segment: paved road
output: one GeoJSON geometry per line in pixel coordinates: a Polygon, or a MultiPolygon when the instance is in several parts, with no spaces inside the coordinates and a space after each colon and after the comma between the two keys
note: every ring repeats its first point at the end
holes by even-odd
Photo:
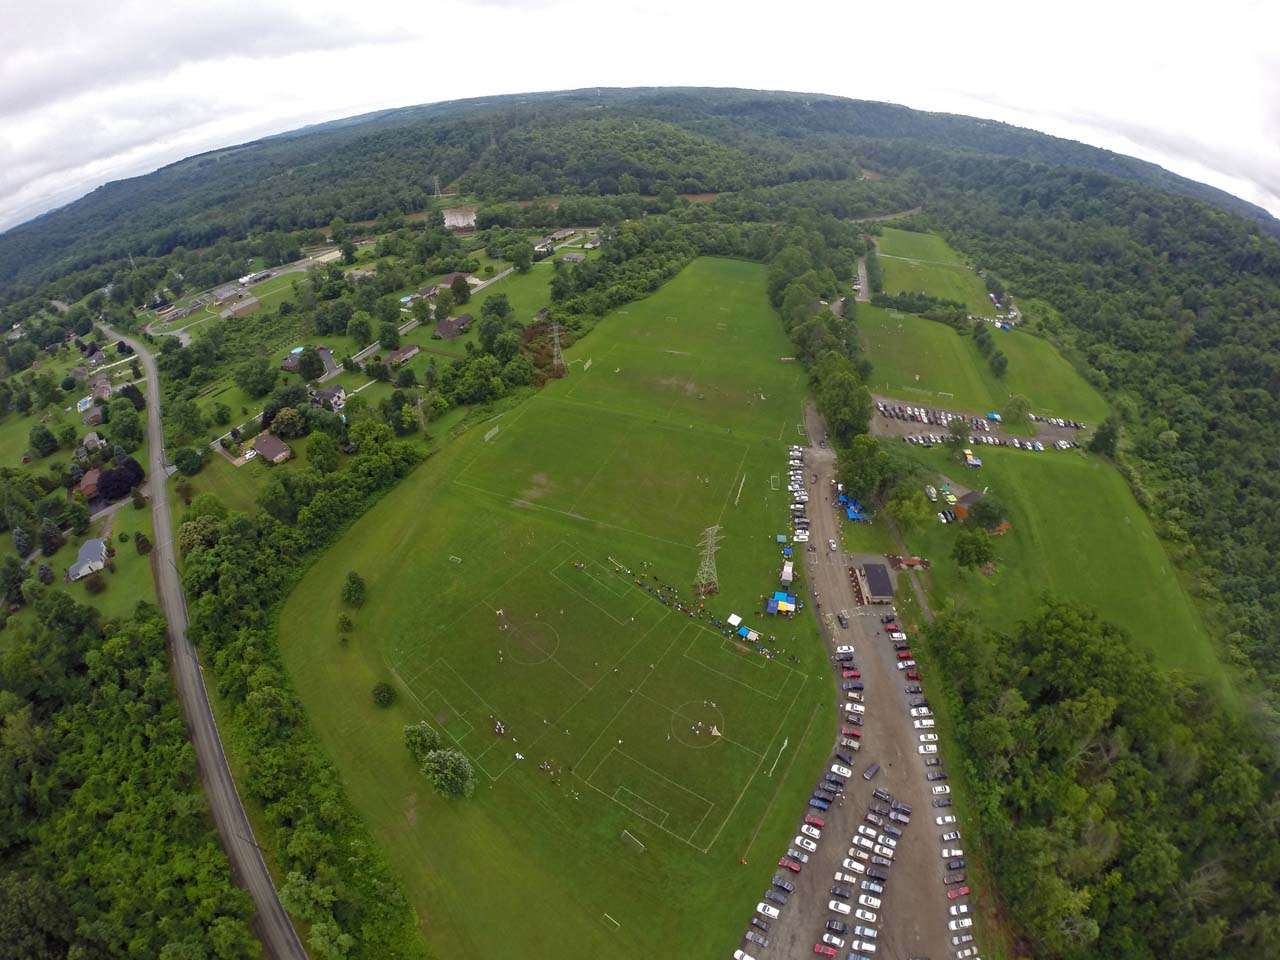
{"type": "Polygon", "coordinates": [[[870,302],[871,294],[868,278],[866,263],[866,256],[858,258],[857,265],[859,284],[859,289],[856,295],[856,302],[870,302]]]}
{"type": "MultiPolygon", "coordinates": [[[[236,880],[251,893],[257,910],[253,925],[263,943],[266,955],[279,960],[306,960],[307,955],[277,895],[239,797],[225,757],[204,684],[197,655],[186,635],[188,613],[175,562],[174,541],[168,502],[167,483],[152,484],[152,505],[154,530],[152,560],[158,598],[169,626],[169,644],[175,683],[197,759],[197,765],[217,828],[236,880]]],[[[147,422],[151,478],[167,476],[161,420],[161,394],[155,359],[142,342],[124,337],[142,361],[148,387],[147,422]]],[[[121,336],[105,327],[114,338],[121,336]]]]}
{"type": "MultiPolygon", "coordinates": [[[[913,815],[898,846],[878,914],[877,957],[952,957],[954,950],[946,926],[948,901],[942,879],[944,872],[936,816],[950,811],[933,808],[915,731],[908,716],[905,673],[896,669],[896,655],[878,619],[888,608],[857,606],[848,576],[849,566],[872,558],[830,552],[827,540],[840,541],[840,518],[830,504],[835,464],[832,450],[814,445],[806,450],[805,473],[818,475],[810,500],[811,543],[817,550],[803,553],[810,592],[819,596],[823,608],[818,614],[832,654],[836,644],[851,643],[867,690],[861,750],[855,753],[854,777],[848,781],[843,798],[825,815],[827,824],[818,848],[799,876],[788,875],[797,888],[780,919],[771,926],[768,950],[747,949],[752,956],[798,957],[811,954],[829,919],[842,919],[852,926],[859,921],[831,913],[827,907],[834,875],[850,848],[850,840],[870,805],[872,788],[881,787],[912,807],[913,815]],[[843,609],[850,613],[848,629],[833,625],[827,616],[843,609]],[[881,763],[881,773],[869,783],[861,775],[872,763],[881,763]]],[[[823,437],[824,423],[810,404],[805,418],[810,438],[823,437]]],[[[836,738],[838,721],[832,717],[829,736],[836,738]]],[[[806,810],[796,809],[797,825],[806,810]]]]}

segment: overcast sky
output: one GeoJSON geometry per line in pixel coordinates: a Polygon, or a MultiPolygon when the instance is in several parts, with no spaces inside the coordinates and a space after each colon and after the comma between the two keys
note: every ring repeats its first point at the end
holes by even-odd
{"type": "Polygon", "coordinates": [[[998,119],[1138,156],[1253,201],[1280,215],[1280,1],[1223,0],[1213,3],[1081,0],[1065,6],[1028,0],[967,3],[920,0],[907,4],[733,0],[433,0],[170,0],[44,0],[0,11],[0,230],[70,201],[105,182],[146,172],[189,155],[311,123],[389,107],[485,95],[592,86],[703,85],[819,92],[998,119]]]}

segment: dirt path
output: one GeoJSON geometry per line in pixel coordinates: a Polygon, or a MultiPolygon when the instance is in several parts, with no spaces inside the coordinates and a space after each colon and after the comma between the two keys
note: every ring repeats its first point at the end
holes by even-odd
{"type": "Polygon", "coordinates": [[[920,205],[907,210],[864,217],[848,218],[850,222],[879,222],[908,217],[921,212],[923,208],[920,205]]]}

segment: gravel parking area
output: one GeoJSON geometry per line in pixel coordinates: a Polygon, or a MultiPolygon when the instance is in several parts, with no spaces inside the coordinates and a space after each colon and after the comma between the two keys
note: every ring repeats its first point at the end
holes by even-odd
{"type": "Polygon", "coordinates": [[[1074,427],[1064,420],[1064,426],[1044,419],[1031,421],[1036,430],[1033,437],[1006,433],[1002,424],[986,420],[984,414],[951,411],[910,403],[886,396],[877,395],[872,397],[877,407],[871,418],[870,433],[880,437],[916,437],[931,434],[945,437],[948,431],[948,419],[959,416],[970,424],[972,436],[982,445],[982,438],[989,438],[1004,446],[1011,445],[1015,439],[1021,442],[1031,439],[1038,440],[1047,448],[1052,448],[1059,440],[1071,443],[1084,443],[1089,431],[1088,425],[1074,427]]]}

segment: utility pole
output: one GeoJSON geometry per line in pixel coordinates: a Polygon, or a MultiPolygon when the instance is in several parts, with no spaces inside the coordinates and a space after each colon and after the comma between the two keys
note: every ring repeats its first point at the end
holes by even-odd
{"type": "Polygon", "coordinates": [[[702,557],[694,585],[695,592],[700,596],[705,596],[718,593],[719,591],[715,557],[718,545],[723,538],[719,533],[721,526],[713,525],[704,530],[699,546],[702,550],[702,557]]]}
{"type": "Polygon", "coordinates": [[[551,330],[553,347],[553,369],[557,376],[562,377],[567,375],[567,367],[564,360],[560,338],[560,328],[558,322],[553,321],[551,330]]]}

